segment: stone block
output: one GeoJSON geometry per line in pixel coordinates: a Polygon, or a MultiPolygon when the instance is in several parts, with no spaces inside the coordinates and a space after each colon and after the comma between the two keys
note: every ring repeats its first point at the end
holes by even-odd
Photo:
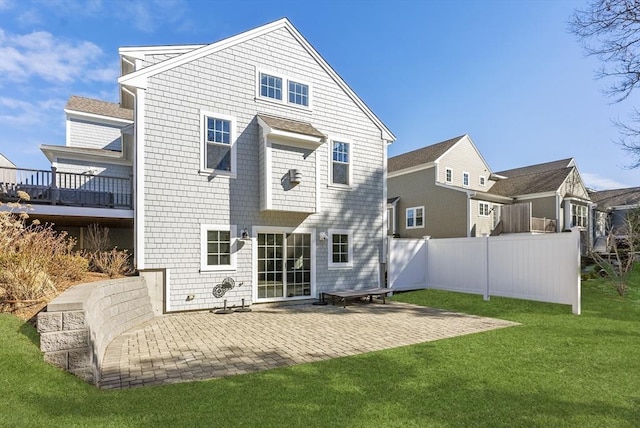
{"type": "Polygon", "coordinates": [[[69,370],[69,372],[79,377],[85,381],[91,384],[95,385],[96,383],[96,378],[93,367],[84,367],[86,368],[82,368],[73,370],[69,370]]]}
{"type": "Polygon", "coordinates": [[[71,330],[73,331],[52,332],[41,334],[40,341],[40,347],[42,352],[51,352],[63,350],[68,350],[87,347],[88,341],[88,332],[85,330],[71,330]]]}
{"type": "Polygon", "coordinates": [[[58,331],[62,330],[62,312],[40,312],[37,317],[37,328],[40,333],[44,333],[49,332],[58,331]]]}
{"type": "Polygon", "coordinates": [[[55,352],[48,352],[44,353],[44,360],[48,363],[65,370],[68,368],[68,355],[67,351],[57,351],[55,352]]]}
{"type": "Polygon", "coordinates": [[[90,347],[81,348],[68,351],[68,366],[69,370],[75,370],[91,366],[91,356],[90,347]]]}
{"type": "Polygon", "coordinates": [[[63,312],[63,330],[76,330],[85,328],[85,315],[83,311],[75,311],[71,312],[63,312]]]}

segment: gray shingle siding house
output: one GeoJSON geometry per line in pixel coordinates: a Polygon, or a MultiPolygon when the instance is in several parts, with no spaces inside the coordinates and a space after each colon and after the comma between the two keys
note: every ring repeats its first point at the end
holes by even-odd
{"type": "Polygon", "coordinates": [[[286,18],[209,45],[122,48],[121,106],[134,108],[134,159],[136,264],[150,285],[157,311],[199,310],[231,305],[315,298],[320,292],[336,288],[378,287],[385,248],[386,146],[396,138],[291,24],[286,18]]]}

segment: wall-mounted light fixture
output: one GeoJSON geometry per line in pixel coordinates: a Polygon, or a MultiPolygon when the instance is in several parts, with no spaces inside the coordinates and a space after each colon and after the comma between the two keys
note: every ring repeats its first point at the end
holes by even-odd
{"type": "Polygon", "coordinates": [[[319,235],[319,240],[321,241],[325,241],[329,238],[328,237],[326,232],[320,232],[319,235]]]}
{"type": "Polygon", "coordinates": [[[246,240],[244,239],[249,239],[249,234],[247,229],[246,228],[241,231],[241,239],[246,240]]]}
{"type": "Polygon", "coordinates": [[[300,170],[296,169],[290,169],[289,172],[289,177],[290,183],[296,184],[300,184],[302,180],[302,173],[300,170]]]}

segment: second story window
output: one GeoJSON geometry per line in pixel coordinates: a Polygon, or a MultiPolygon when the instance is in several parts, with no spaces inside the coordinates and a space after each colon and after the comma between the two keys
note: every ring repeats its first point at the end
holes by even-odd
{"type": "Polygon", "coordinates": [[[469,186],[469,173],[467,172],[463,172],[463,186],[469,186]]]}
{"type": "Polygon", "coordinates": [[[236,161],[235,156],[235,120],[227,116],[214,113],[205,112],[201,112],[203,148],[201,170],[208,171],[215,171],[234,174],[236,161]]]}
{"type": "Polygon", "coordinates": [[[263,73],[260,73],[260,96],[278,100],[282,100],[282,78],[263,73]]]}
{"type": "Polygon", "coordinates": [[[312,104],[311,96],[312,88],[311,83],[298,78],[285,75],[276,71],[262,70],[256,69],[256,99],[273,102],[293,107],[300,107],[308,110],[312,104]]]}
{"type": "Polygon", "coordinates": [[[291,103],[304,106],[308,106],[309,98],[308,100],[309,93],[309,89],[308,85],[296,82],[289,80],[289,103],[291,103]]]}
{"type": "Polygon", "coordinates": [[[341,185],[350,185],[351,166],[350,165],[350,144],[345,142],[333,141],[332,152],[331,183],[341,185]]]}
{"type": "Polygon", "coordinates": [[[453,172],[451,168],[446,168],[445,171],[445,182],[448,183],[452,183],[452,180],[453,172]]]}
{"type": "Polygon", "coordinates": [[[485,176],[480,176],[479,179],[479,185],[481,186],[485,186],[486,182],[485,176]]]}

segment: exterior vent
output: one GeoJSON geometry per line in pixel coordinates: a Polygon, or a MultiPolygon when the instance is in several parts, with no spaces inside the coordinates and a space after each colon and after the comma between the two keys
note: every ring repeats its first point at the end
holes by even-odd
{"type": "Polygon", "coordinates": [[[290,183],[296,184],[300,184],[302,181],[302,174],[300,170],[296,169],[290,169],[289,172],[289,177],[290,183]]]}

